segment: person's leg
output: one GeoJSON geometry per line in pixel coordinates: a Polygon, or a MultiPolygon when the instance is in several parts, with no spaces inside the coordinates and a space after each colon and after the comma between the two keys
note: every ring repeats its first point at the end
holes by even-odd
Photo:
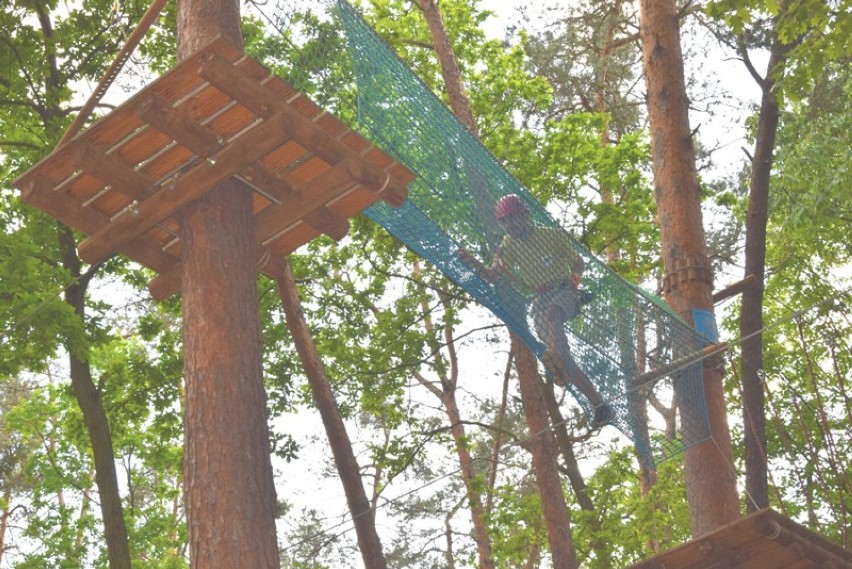
{"type": "Polygon", "coordinates": [[[538,336],[546,346],[547,350],[543,360],[554,376],[554,382],[564,387],[569,382],[575,385],[579,390],[589,401],[595,407],[602,405],[604,401],[592,382],[576,363],[571,354],[564,327],[564,313],[561,307],[557,305],[549,305],[536,312],[534,319],[534,323],[538,336]]]}

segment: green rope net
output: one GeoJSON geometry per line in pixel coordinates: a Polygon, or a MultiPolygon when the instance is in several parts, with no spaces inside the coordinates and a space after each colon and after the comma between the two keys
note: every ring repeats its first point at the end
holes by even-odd
{"type": "MultiPolygon", "coordinates": [[[[323,24],[326,45],[347,46],[356,88],[358,130],[418,176],[409,186],[409,200],[400,208],[391,208],[380,202],[368,209],[366,214],[439,269],[504,322],[538,356],[547,379],[569,390],[593,427],[613,426],[630,438],[645,461],[658,462],[710,437],[703,388],[702,339],[658,299],[623,280],[557,225],[545,209],[483,147],[347,2],[340,0],[330,7],[337,19],[298,19],[323,24]],[[652,401],[677,406],[677,435],[665,434],[668,424],[654,409],[652,401]],[[328,41],[339,30],[347,42],[328,41]]],[[[340,117],[355,115],[342,96],[331,103],[340,117]]],[[[303,77],[293,77],[290,82],[310,93],[303,77]]],[[[319,53],[302,48],[300,57],[319,57],[319,53]]],[[[297,23],[291,12],[286,18],[279,13],[279,22],[297,23]]],[[[322,104],[322,93],[311,93],[322,104]]],[[[291,39],[298,35],[287,27],[291,39]]]]}

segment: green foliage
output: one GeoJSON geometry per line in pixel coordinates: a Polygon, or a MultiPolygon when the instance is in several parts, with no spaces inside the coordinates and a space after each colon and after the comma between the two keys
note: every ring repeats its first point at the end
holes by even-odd
{"type": "MultiPolygon", "coordinates": [[[[784,115],[779,129],[776,168],[770,207],[772,211],[768,236],[770,263],[784,267],[795,258],[824,266],[824,270],[845,265],[852,259],[850,220],[852,216],[850,206],[852,175],[848,165],[852,156],[849,143],[852,124],[852,107],[849,103],[852,92],[852,80],[847,70],[832,66],[824,70],[823,78],[808,103],[795,106],[793,111],[784,115]]],[[[802,266],[789,268],[801,271],[802,266]]]]}
{"type": "MultiPolygon", "coordinates": [[[[849,488],[841,479],[847,468],[839,457],[848,452],[847,443],[851,421],[847,396],[849,320],[845,300],[848,290],[848,265],[850,261],[850,179],[849,169],[850,89],[848,40],[849,8],[844,2],[828,3],[794,2],[713,3],[709,5],[711,15],[723,19],[749,48],[766,48],[776,29],[780,39],[793,47],[786,57],[784,75],[777,90],[781,107],[771,182],[766,245],[766,274],[763,312],[763,375],[766,396],[767,442],[771,506],[840,543],[847,543],[849,488]]],[[[741,404],[738,377],[729,378],[732,407],[741,404]]],[[[737,329],[737,313],[733,310],[725,325],[730,330],[737,329]]],[[[732,208],[743,219],[747,205],[744,199],[732,208]]],[[[740,436],[750,418],[744,417],[734,433],[740,436]]],[[[754,130],[756,118],[751,116],[747,125],[754,130]]]]}
{"type": "Polygon", "coordinates": [[[852,57],[852,46],[848,40],[852,25],[852,4],[847,0],[824,2],[817,0],[789,1],[765,0],[715,0],[707,5],[707,12],[712,17],[725,22],[737,36],[741,36],[751,45],[767,49],[769,35],[764,27],[767,21],[775,22],[774,27],[781,42],[792,46],[784,72],[785,78],[778,92],[779,96],[796,101],[806,96],[820,80],[826,66],[834,62],[848,63],[852,57]]]}
{"type": "Polygon", "coordinates": [[[547,9],[544,13],[546,23],[533,33],[520,33],[520,40],[529,56],[527,64],[536,75],[546,79],[553,90],[552,104],[539,110],[548,120],[558,120],[570,114],[589,112],[604,113],[608,115],[607,123],[601,131],[601,140],[611,139],[617,142],[623,136],[642,128],[640,81],[641,70],[637,64],[640,57],[635,26],[635,14],[630,14],[631,6],[606,0],[585,0],[547,9]]]}
{"type": "Polygon", "coordinates": [[[495,564],[500,567],[513,568],[528,567],[530,553],[536,551],[547,551],[547,530],[541,513],[541,498],[535,485],[534,479],[528,477],[519,484],[507,484],[496,488],[494,494],[495,498],[494,507],[489,517],[492,532],[495,564]]]}
{"type": "MultiPolygon", "coordinates": [[[[56,224],[24,206],[5,185],[0,190],[0,481],[14,492],[1,506],[27,504],[27,514],[16,520],[38,551],[19,560],[22,567],[105,566],[106,560],[96,508],[90,442],[61,367],[54,365],[63,345],[72,345],[90,361],[110,421],[122,479],[128,483],[124,501],[136,568],[186,568],[181,498],[181,349],[178,299],[154,307],[144,300],[124,309],[114,301],[88,301],[84,322],[58,297],[72,277],[60,267],[56,224]]],[[[391,567],[446,566],[451,555],[460,566],[475,559],[465,489],[457,477],[453,440],[433,399],[414,381],[415,373],[443,389],[454,371],[448,343],[491,359],[503,345],[489,322],[471,321],[464,296],[431,266],[415,266],[415,257],[365,218],[357,218],[345,241],[317,240],[291,258],[307,317],[343,414],[358,430],[357,450],[371,490],[384,499],[402,488],[447,481],[386,504],[388,520],[405,522],[385,543],[391,567]],[[454,550],[443,546],[449,533],[454,550]]],[[[610,21],[595,16],[604,3],[588,2],[586,18],[561,21],[557,34],[519,34],[510,46],[486,39],[480,27],[488,13],[474,0],[444,0],[440,5],[486,146],[597,254],[617,250],[616,270],[631,279],[643,279],[655,269],[658,239],[647,169],[649,150],[638,119],[630,43],[601,62],[597,52],[610,21]],[[607,105],[588,105],[601,94],[607,105]],[[599,83],[604,68],[611,83],[599,83]]],[[[782,87],[789,100],[780,129],[772,205],[768,320],[838,295],[840,287],[831,273],[849,262],[849,120],[848,41],[848,5],[806,2],[783,14],[782,39],[803,39],[791,55],[791,72],[782,87]]],[[[831,301],[813,319],[787,325],[768,341],[766,369],[779,413],[770,426],[770,459],[778,468],[776,504],[840,541],[849,499],[843,476],[850,437],[848,412],[849,316],[840,302],[831,301]]],[[[63,13],[54,2],[5,3],[0,26],[0,173],[7,181],[50,150],[73,115],[70,101],[78,79],[97,79],[144,5],[120,4],[117,16],[105,0],[86,1],[63,13]],[[54,18],[50,31],[42,26],[39,15],[54,18]]],[[[584,567],[624,566],[648,556],[651,541],[665,549],[688,539],[689,524],[679,462],[664,462],[650,494],[644,497],[631,453],[613,450],[588,480],[595,513],[572,506],[572,529],[584,567]]],[[[259,18],[244,21],[246,49],[350,125],[357,121],[351,62],[340,54],[344,40],[331,22],[302,12],[276,22],[284,34],[270,33],[259,18]]],[[[488,488],[485,465],[495,439],[489,431],[471,425],[461,443],[475,456],[474,490],[494,497],[488,519],[499,567],[516,567],[547,551],[539,497],[531,482],[528,457],[521,449],[503,450],[496,488],[488,488]]],[[[270,414],[274,418],[308,408],[310,396],[272,285],[260,282],[270,414]]],[[[364,2],[369,19],[435,92],[445,92],[425,23],[414,3],[401,0],[364,2]]],[[[288,512],[283,565],[295,568],[346,567],[356,555],[350,537],[328,538],[328,522],[315,510],[288,512]]],[[[452,388],[455,397],[482,405],[464,412],[484,426],[494,422],[493,379],[477,368],[452,388]]],[[[174,62],[174,2],[141,50],[154,69],[164,70],[174,62]]],[[[716,3],[709,8],[742,33],[757,19],[779,13],[781,3],[716,3]]],[[[114,260],[101,273],[140,291],[150,274],[114,260]]],[[[276,425],[271,447],[278,457],[293,461],[308,450],[276,425]]],[[[525,429],[516,412],[508,431],[519,436],[525,429]]],[[[740,207],[737,195],[726,193],[719,206],[740,207]]],[[[753,33],[754,46],[766,38],[753,33]]]]}
{"type": "Polygon", "coordinates": [[[647,494],[643,494],[641,483],[636,471],[635,458],[631,449],[609,451],[605,462],[588,478],[588,491],[597,508],[595,512],[572,509],[574,537],[583,566],[596,569],[618,566],[627,566],[638,562],[652,554],[651,545],[659,552],[684,542],[690,538],[690,524],[685,492],[682,465],[679,460],[670,460],[662,463],[657,470],[657,481],[647,494]],[[589,546],[594,540],[603,545],[608,557],[599,558],[589,546]]]}

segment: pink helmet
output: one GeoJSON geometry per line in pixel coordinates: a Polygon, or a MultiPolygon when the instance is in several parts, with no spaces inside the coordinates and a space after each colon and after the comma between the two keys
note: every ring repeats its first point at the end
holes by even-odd
{"type": "Polygon", "coordinates": [[[497,201],[495,208],[495,218],[498,220],[509,215],[529,212],[527,204],[518,196],[514,194],[509,194],[497,201]]]}

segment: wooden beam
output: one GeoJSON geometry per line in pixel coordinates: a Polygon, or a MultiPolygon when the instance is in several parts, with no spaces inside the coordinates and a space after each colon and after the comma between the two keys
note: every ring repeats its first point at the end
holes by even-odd
{"type": "Polygon", "coordinates": [[[355,162],[361,166],[352,166],[353,176],[366,187],[379,194],[381,198],[393,206],[401,205],[407,195],[407,189],[386,172],[368,161],[336,137],[332,136],[273,92],[256,81],[215,54],[212,54],[202,62],[199,74],[219,89],[259,116],[265,117],[277,112],[287,118],[291,129],[293,139],[330,164],[334,165],[346,158],[358,158],[355,162]]]}
{"type": "Polygon", "coordinates": [[[266,118],[276,113],[280,113],[287,119],[292,138],[330,164],[334,164],[342,160],[345,154],[342,143],[334,145],[334,138],[308,118],[250,76],[213,53],[204,59],[199,70],[199,75],[221,91],[260,117],[266,118]]]}
{"type": "MultiPolygon", "coordinates": [[[[35,191],[28,187],[26,202],[38,208],[76,230],[90,235],[109,224],[109,218],[90,208],[84,207],[78,202],[63,192],[48,190],[35,191]]],[[[146,239],[138,238],[129,241],[122,246],[121,252],[136,261],[158,272],[167,271],[176,264],[177,258],[167,253],[146,239]]],[[[29,183],[37,184],[36,180],[29,183]]]]}
{"type": "MultiPolygon", "coordinates": [[[[185,114],[160,97],[152,94],[140,105],[139,114],[148,124],[199,156],[209,157],[220,151],[226,142],[204,126],[186,116],[185,114]]],[[[278,201],[295,190],[287,182],[258,162],[246,167],[240,177],[246,182],[274,200],[278,201]]]]}
{"type": "Polygon", "coordinates": [[[691,569],[714,569],[723,567],[727,569],[736,569],[742,566],[746,558],[743,554],[724,545],[717,540],[706,538],[701,540],[698,546],[698,550],[702,555],[703,559],[699,562],[690,565],[691,569]]]}
{"type": "Polygon", "coordinates": [[[121,216],[82,242],[78,248],[80,257],[90,263],[100,261],[114,251],[124,242],[142,234],[161,221],[173,215],[186,205],[202,196],[221,182],[239,172],[259,157],[263,156],[290,138],[288,132],[286,119],[280,115],[274,115],[232,142],[215,156],[215,160],[201,162],[186,174],[178,178],[173,188],[161,190],[138,205],[137,214],[121,216]]]}
{"type": "Polygon", "coordinates": [[[815,543],[811,542],[805,537],[799,535],[774,520],[761,518],[756,525],[757,532],[767,540],[774,540],[782,544],[795,553],[800,557],[808,559],[817,563],[830,564],[843,569],[852,569],[852,562],[815,543]]]}
{"type": "MultiPolygon", "coordinates": [[[[225,142],[204,126],[192,120],[179,110],[156,95],[151,95],[140,105],[140,116],[155,129],[165,134],[199,156],[210,156],[221,149],[225,142]]],[[[257,162],[246,167],[239,176],[242,181],[277,202],[290,195],[295,191],[292,186],[261,163],[257,162]]]]}
{"type": "Polygon", "coordinates": [[[245,183],[271,198],[274,201],[279,203],[285,199],[292,197],[299,198],[301,193],[280,176],[276,173],[272,171],[260,162],[248,166],[239,177],[245,183]]]}
{"type": "Polygon", "coordinates": [[[633,387],[637,387],[659,379],[681,368],[684,368],[694,363],[698,364],[698,360],[722,353],[727,349],[727,344],[723,343],[721,344],[714,344],[706,346],[701,352],[695,352],[669,362],[664,365],[639,375],[634,378],[632,383],[633,387]]]}
{"type": "Polygon", "coordinates": [[[741,293],[746,289],[757,284],[758,280],[756,275],[750,274],[742,280],[714,293],[712,297],[714,304],[718,303],[726,299],[741,293]]]}
{"type": "Polygon", "coordinates": [[[347,167],[353,179],[375,192],[389,205],[393,207],[398,207],[402,205],[407,198],[407,189],[398,183],[390,184],[392,178],[389,173],[377,168],[371,168],[368,162],[360,161],[350,162],[347,167]]]}
{"type": "Polygon", "coordinates": [[[270,239],[282,233],[282,230],[293,224],[334,198],[356,185],[347,168],[351,159],[347,159],[339,165],[320,174],[299,188],[299,196],[295,196],[285,199],[280,203],[269,207],[259,214],[256,230],[256,238],[259,243],[265,243],[270,239]]]}
{"type": "Polygon", "coordinates": [[[150,179],[113,156],[105,153],[86,142],[79,142],[72,152],[72,159],[77,166],[86,173],[130,198],[141,201],[147,199],[155,192],[156,186],[150,179]]]}
{"type": "Polygon", "coordinates": [[[155,94],[150,94],[142,103],[139,108],[139,116],[148,124],[198,155],[206,158],[212,156],[225,146],[225,140],[221,138],[202,125],[188,117],[182,112],[155,94]]]}

